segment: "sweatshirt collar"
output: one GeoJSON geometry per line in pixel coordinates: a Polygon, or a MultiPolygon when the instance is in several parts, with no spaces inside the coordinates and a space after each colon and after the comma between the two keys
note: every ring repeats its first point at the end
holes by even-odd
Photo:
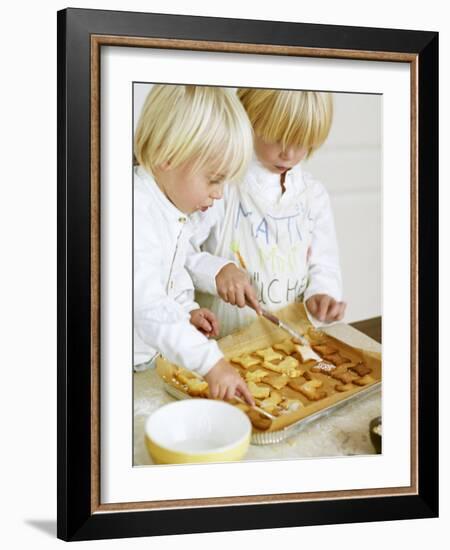
{"type": "Polygon", "coordinates": [[[187,214],[179,210],[166,196],[160,188],[156,182],[154,178],[145,168],[141,166],[137,166],[135,169],[137,173],[140,177],[146,181],[151,188],[156,198],[161,205],[169,216],[179,221],[190,219],[190,215],[187,214]]]}
{"type": "MultiPolygon", "coordinates": [[[[261,187],[280,185],[280,174],[277,174],[270,171],[260,162],[255,153],[253,153],[253,157],[250,163],[250,168],[249,173],[253,175],[253,181],[261,187]]],[[[299,163],[291,169],[286,172],[285,183],[286,191],[294,182],[296,187],[300,185],[303,187],[302,183],[303,181],[301,163],[299,163]]]]}

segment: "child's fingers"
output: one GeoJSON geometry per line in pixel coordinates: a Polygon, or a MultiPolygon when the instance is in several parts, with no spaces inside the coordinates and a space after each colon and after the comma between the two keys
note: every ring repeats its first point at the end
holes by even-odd
{"type": "Polygon", "coordinates": [[[201,309],[203,317],[209,321],[210,322],[212,322],[215,318],[215,316],[213,312],[206,308],[203,308],[201,309]]]}
{"type": "Polygon", "coordinates": [[[244,380],[240,381],[236,387],[236,390],[238,390],[240,394],[249,405],[254,406],[255,402],[253,397],[244,381],[242,381],[244,380]]]}
{"type": "Polygon", "coordinates": [[[218,399],[223,400],[224,400],[227,392],[227,386],[225,385],[219,385],[218,390],[218,399]]]}
{"type": "Polygon", "coordinates": [[[319,320],[323,321],[325,320],[331,298],[330,297],[325,295],[321,298],[320,303],[318,308],[318,312],[317,316],[319,320]]]}
{"type": "Polygon", "coordinates": [[[245,290],[241,287],[237,285],[235,287],[235,305],[236,305],[242,308],[246,305],[245,296],[245,290]]]}
{"type": "Polygon", "coordinates": [[[211,333],[210,331],[211,336],[218,336],[219,334],[219,323],[216,317],[212,312],[207,312],[209,313],[209,317],[208,319],[210,323],[211,327],[211,333]]]}
{"type": "Polygon", "coordinates": [[[204,316],[199,316],[197,320],[197,325],[196,323],[197,328],[206,332],[206,333],[210,333],[212,329],[212,325],[210,323],[204,316]]]}
{"type": "Polygon", "coordinates": [[[317,312],[317,301],[315,297],[311,297],[311,298],[307,300],[306,304],[308,309],[313,316],[315,316],[317,312]]]}
{"type": "Polygon", "coordinates": [[[338,302],[335,308],[334,306],[332,312],[330,312],[330,321],[336,321],[340,320],[340,316],[342,308],[341,304],[338,302]]]}
{"type": "Polygon", "coordinates": [[[220,298],[226,302],[228,302],[228,297],[227,292],[224,288],[217,286],[217,291],[220,298]]]}
{"type": "Polygon", "coordinates": [[[328,316],[328,320],[331,321],[341,321],[344,315],[346,306],[345,302],[336,302],[329,310],[328,316]]]}
{"type": "Polygon", "coordinates": [[[209,384],[209,394],[211,398],[216,399],[218,399],[217,398],[219,394],[219,389],[217,384],[213,383],[211,384],[209,384]]]}
{"type": "Polygon", "coordinates": [[[340,313],[341,309],[341,303],[334,300],[331,300],[329,306],[328,312],[327,315],[327,319],[331,321],[336,320],[340,313]]]}
{"type": "Polygon", "coordinates": [[[255,310],[258,315],[261,315],[262,313],[261,307],[255,293],[254,289],[251,286],[246,289],[245,294],[245,303],[250,307],[255,310]]]}
{"type": "Polygon", "coordinates": [[[209,310],[205,308],[203,311],[203,314],[206,320],[210,323],[212,333],[218,330],[218,322],[217,318],[214,313],[209,310]]]}
{"type": "MultiPolygon", "coordinates": [[[[244,394],[241,389],[237,385],[235,392],[235,397],[238,397],[245,401],[248,404],[250,404],[244,395],[244,394]]],[[[254,397],[252,396],[251,396],[252,398],[254,397]]]]}
{"type": "Polygon", "coordinates": [[[227,299],[226,301],[232,305],[234,305],[236,304],[234,288],[233,289],[232,287],[228,289],[227,294],[227,299]]]}
{"type": "Polygon", "coordinates": [[[229,400],[233,399],[234,395],[235,397],[236,389],[234,385],[231,385],[227,387],[225,392],[224,399],[228,401],[229,400]]]}
{"type": "Polygon", "coordinates": [[[340,302],[340,309],[336,319],[337,320],[339,321],[343,319],[345,313],[346,307],[347,304],[344,302],[340,302]]]}

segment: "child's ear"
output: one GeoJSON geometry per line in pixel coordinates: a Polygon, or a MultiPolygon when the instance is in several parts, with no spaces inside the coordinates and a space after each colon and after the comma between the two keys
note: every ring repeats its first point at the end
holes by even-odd
{"type": "Polygon", "coordinates": [[[168,160],[160,164],[158,168],[162,171],[168,171],[170,168],[171,170],[171,162],[168,160]]]}

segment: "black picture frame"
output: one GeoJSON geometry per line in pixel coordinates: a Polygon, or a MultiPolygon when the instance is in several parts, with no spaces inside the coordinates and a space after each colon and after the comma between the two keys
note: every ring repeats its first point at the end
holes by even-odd
{"type": "Polygon", "coordinates": [[[186,16],[79,9],[68,9],[58,12],[58,380],[58,505],[57,536],[65,541],[314,525],[437,517],[438,513],[438,33],[432,32],[186,16]],[[98,429],[98,418],[93,417],[92,395],[98,395],[100,381],[92,376],[92,365],[99,357],[98,338],[100,304],[98,299],[99,261],[92,239],[98,228],[99,207],[92,192],[94,179],[99,176],[92,164],[95,136],[92,132],[93,117],[92,56],[102,43],[91,40],[95,37],[115,37],[125,46],[129,37],[173,41],[192,41],[196,48],[208,51],[211,43],[272,47],[275,53],[287,47],[304,48],[303,56],[321,52],[324,56],[391,60],[411,63],[415,80],[411,86],[416,99],[412,128],[417,128],[412,140],[412,173],[416,175],[416,192],[412,198],[417,207],[413,212],[412,258],[416,261],[411,273],[417,280],[411,315],[412,326],[417,335],[415,348],[417,363],[417,484],[414,494],[375,495],[365,498],[320,499],[296,502],[264,502],[242,505],[179,507],[132,511],[124,504],[121,511],[107,512],[98,501],[98,464],[93,464],[93,430],[98,429]]]}

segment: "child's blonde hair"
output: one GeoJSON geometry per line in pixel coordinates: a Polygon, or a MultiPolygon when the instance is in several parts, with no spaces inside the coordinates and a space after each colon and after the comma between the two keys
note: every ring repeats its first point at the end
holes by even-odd
{"type": "Polygon", "coordinates": [[[170,162],[174,168],[186,162],[193,162],[193,172],[210,165],[227,180],[237,180],[242,176],[251,157],[253,148],[252,130],[245,110],[233,91],[217,87],[211,87],[176,85],[154,85],[145,101],[135,134],[135,155],[139,164],[153,175],[156,168],[165,162],[170,162]]]}
{"type": "Polygon", "coordinates": [[[307,158],[311,155],[314,150],[321,146],[327,137],[331,126],[333,111],[332,94],[324,92],[240,88],[238,92],[238,96],[247,112],[255,134],[267,143],[279,142],[284,146],[308,147],[307,158]]]}

